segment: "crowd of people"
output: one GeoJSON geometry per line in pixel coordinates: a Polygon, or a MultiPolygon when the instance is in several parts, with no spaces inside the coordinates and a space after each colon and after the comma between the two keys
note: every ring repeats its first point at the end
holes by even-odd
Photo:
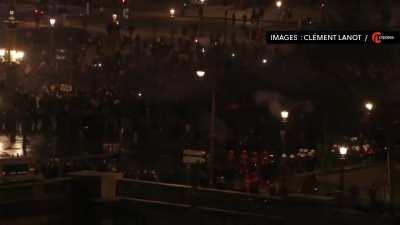
{"type": "MultiPolygon", "coordinates": [[[[206,86],[218,84],[220,108],[226,107],[224,102],[235,101],[234,108],[248,102],[252,95],[247,89],[254,88],[237,85],[243,81],[240,76],[256,77],[270,71],[267,65],[281,66],[275,59],[287,54],[281,48],[268,46],[261,42],[249,42],[238,39],[234,32],[230,34],[212,33],[206,38],[196,36],[197,31],[183,28],[180,34],[163,37],[143,38],[132,30],[127,33],[122,32],[116,24],[111,23],[107,28],[107,35],[72,34],[66,38],[61,36],[66,34],[63,29],[56,30],[56,38],[61,41],[55,46],[57,51],[48,50],[42,43],[33,41],[30,46],[26,46],[29,62],[11,66],[5,63],[1,65],[2,82],[1,129],[13,139],[19,133],[26,137],[35,132],[56,138],[57,152],[63,154],[86,152],[95,153],[102,152],[104,143],[119,143],[127,149],[143,150],[144,155],[150,152],[157,156],[161,152],[179,156],[183,146],[192,145],[207,146],[208,129],[204,127],[201,117],[208,113],[208,87],[204,88],[194,72],[199,69],[204,70],[216,79],[204,79],[206,86]],[[29,57],[29,52],[38,52],[38,57],[29,57]],[[61,51],[64,55],[59,57],[61,51]]],[[[299,140],[293,144],[288,140],[289,153],[278,157],[272,152],[247,152],[229,151],[225,168],[220,169],[226,184],[233,187],[235,182],[247,183],[270,182],[283,163],[290,171],[314,169],[316,164],[315,151],[300,152],[294,151],[300,146],[313,146],[316,141],[299,140]]],[[[280,120],[273,117],[264,119],[265,109],[256,109],[257,113],[240,112],[228,120],[226,115],[220,115],[223,125],[228,127],[227,138],[217,138],[218,148],[227,149],[234,145],[237,149],[273,145],[277,150],[282,143],[279,136],[280,120]],[[263,130],[259,129],[261,120],[272,120],[276,122],[272,129],[263,130]],[[255,136],[252,144],[248,136],[255,136]],[[247,125],[247,120],[256,125],[247,125]]],[[[41,35],[30,31],[29,36],[41,35]]],[[[147,179],[149,175],[137,175],[147,179]]],[[[301,128],[295,132],[304,133],[301,128]]],[[[225,109],[218,114],[227,113],[225,109]]]]}
{"type": "Polygon", "coordinates": [[[237,153],[233,150],[229,151],[222,170],[223,179],[227,188],[250,192],[258,192],[262,190],[270,192],[275,192],[271,185],[275,182],[281,182],[282,176],[290,176],[296,173],[314,171],[317,166],[316,150],[300,149],[299,153],[285,154],[287,153],[280,154],[270,151],[252,151],[244,150],[237,153]]]}

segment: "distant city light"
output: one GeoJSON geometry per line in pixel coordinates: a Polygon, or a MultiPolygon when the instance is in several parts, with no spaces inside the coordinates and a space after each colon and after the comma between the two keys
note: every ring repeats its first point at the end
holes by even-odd
{"type": "Polygon", "coordinates": [[[204,72],[206,71],[199,70],[197,72],[196,70],[196,75],[201,78],[202,77],[204,77],[206,73],[204,72]]]}
{"type": "Polygon", "coordinates": [[[4,62],[8,60],[13,63],[15,63],[19,64],[23,59],[25,55],[25,53],[24,51],[14,50],[0,49],[0,62],[4,62]]]}
{"type": "Polygon", "coordinates": [[[51,18],[50,17],[49,22],[52,28],[53,26],[54,28],[54,26],[56,23],[56,19],[55,18],[51,18]]]}
{"type": "Polygon", "coordinates": [[[268,62],[269,61],[265,58],[262,59],[262,64],[267,64],[268,62]]]}
{"type": "Polygon", "coordinates": [[[369,102],[367,102],[366,104],[365,102],[365,107],[368,111],[372,111],[374,107],[373,103],[369,102]]]}
{"type": "Polygon", "coordinates": [[[281,117],[284,122],[287,122],[287,120],[289,116],[289,112],[285,110],[284,110],[282,111],[281,112],[281,117]]]}
{"type": "Polygon", "coordinates": [[[176,17],[175,16],[176,11],[174,10],[176,9],[172,8],[169,10],[170,16],[172,18],[176,17]]]}
{"type": "Polygon", "coordinates": [[[284,3],[280,0],[277,0],[276,2],[276,6],[277,8],[281,8],[283,4],[284,3]]]}
{"type": "Polygon", "coordinates": [[[348,148],[346,146],[342,146],[339,148],[339,152],[342,157],[346,156],[348,151],[348,148]]]}
{"type": "Polygon", "coordinates": [[[118,15],[116,14],[112,14],[112,18],[114,22],[115,21],[118,19],[118,15]]]}
{"type": "Polygon", "coordinates": [[[6,50],[4,49],[0,49],[0,57],[4,57],[6,53],[6,50]]]}

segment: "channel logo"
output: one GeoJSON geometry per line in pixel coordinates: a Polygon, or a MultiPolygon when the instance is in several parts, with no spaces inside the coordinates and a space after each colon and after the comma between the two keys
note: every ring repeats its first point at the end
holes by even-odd
{"type": "Polygon", "coordinates": [[[381,38],[380,40],[381,36],[381,32],[374,32],[371,37],[372,38],[372,42],[374,42],[376,44],[381,44],[382,42],[381,38]]]}
{"type": "Polygon", "coordinates": [[[374,32],[371,36],[371,38],[372,42],[378,45],[382,43],[382,41],[389,40],[393,41],[394,39],[395,41],[395,36],[393,35],[383,35],[382,32],[374,32]]]}

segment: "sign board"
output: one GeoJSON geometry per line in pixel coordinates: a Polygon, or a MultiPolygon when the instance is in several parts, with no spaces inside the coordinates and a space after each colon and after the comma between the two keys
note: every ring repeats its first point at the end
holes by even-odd
{"type": "Polygon", "coordinates": [[[187,149],[183,151],[183,155],[186,155],[200,157],[204,157],[206,156],[206,152],[205,151],[195,150],[193,150],[187,149]]]}
{"type": "Polygon", "coordinates": [[[183,163],[188,164],[194,164],[198,163],[200,164],[205,163],[206,160],[204,158],[198,157],[187,156],[183,156],[183,160],[182,158],[183,163]]]}
{"type": "Polygon", "coordinates": [[[207,154],[205,151],[199,150],[185,149],[183,152],[183,160],[182,158],[183,163],[188,164],[206,163],[206,158],[207,154]]]}
{"type": "Polygon", "coordinates": [[[72,90],[72,86],[68,84],[61,84],[60,86],[60,90],[64,92],[71,92],[72,90]]]}

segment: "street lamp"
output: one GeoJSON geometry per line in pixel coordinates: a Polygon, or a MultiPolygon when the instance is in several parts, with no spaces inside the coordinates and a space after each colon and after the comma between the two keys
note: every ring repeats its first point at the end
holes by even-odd
{"type": "Polygon", "coordinates": [[[342,159],[345,159],[348,151],[348,147],[344,146],[340,146],[339,148],[339,152],[342,159]]]}
{"type": "Polygon", "coordinates": [[[281,114],[282,122],[286,123],[288,119],[289,115],[289,112],[285,110],[284,110],[280,112],[282,113],[281,114]]]}
{"type": "Polygon", "coordinates": [[[373,110],[374,106],[375,105],[371,102],[366,102],[365,105],[366,110],[367,108],[368,113],[369,113],[373,110]]]}
{"type": "MultiPolygon", "coordinates": [[[[211,86],[211,105],[210,120],[209,141],[209,154],[208,161],[209,179],[209,183],[212,185],[214,182],[214,172],[215,152],[215,144],[216,134],[215,130],[216,112],[216,90],[215,77],[213,77],[214,79],[212,80],[213,82],[211,86]]],[[[196,70],[196,75],[201,78],[203,78],[206,74],[207,73],[203,70],[196,70]]]]}
{"type": "Polygon", "coordinates": [[[372,102],[368,101],[364,104],[364,106],[367,112],[366,122],[367,128],[366,134],[366,138],[370,141],[372,128],[372,119],[373,119],[371,115],[372,115],[372,111],[374,108],[374,104],[372,102]]]}
{"type": "Polygon", "coordinates": [[[276,3],[275,3],[277,8],[280,9],[282,7],[283,3],[281,0],[277,0],[276,3]]]}
{"type": "Polygon", "coordinates": [[[286,124],[288,120],[289,114],[289,112],[285,110],[281,111],[281,116],[282,120],[281,121],[282,123],[280,132],[282,144],[282,152],[285,153],[286,153],[286,124]]]}
{"type": "Polygon", "coordinates": [[[339,187],[341,200],[343,200],[344,184],[344,169],[345,161],[348,151],[348,147],[346,146],[340,146],[339,149],[340,156],[341,162],[340,170],[339,187]]]}
{"type": "Polygon", "coordinates": [[[285,110],[281,111],[281,128],[280,132],[282,147],[282,160],[283,158],[282,164],[283,178],[282,183],[283,189],[286,189],[287,176],[288,171],[286,157],[287,159],[286,150],[286,144],[287,146],[286,139],[286,133],[287,127],[286,127],[289,115],[289,112],[285,110]]]}
{"type": "Polygon", "coordinates": [[[176,17],[175,16],[176,11],[174,10],[176,9],[172,8],[169,10],[170,16],[172,18],[176,17]]]}
{"type": "Polygon", "coordinates": [[[50,26],[53,27],[54,27],[54,26],[56,23],[56,19],[54,18],[50,18],[49,21],[50,26]]]}
{"type": "Polygon", "coordinates": [[[261,64],[267,64],[268,62],[269,61],[265,58],[263,58],[261,62],[263,63],[261,64]]]}
{"type": "Polygon", "coordinates": [[[50,29],[51,27],[50,32],[50,43],[51,41],[50,45],[51,49],[50,48],[51,56],[51,66],[54,66],[54,60],[55,56],[54,58],[55,53],[54,49],[55,45],[55,36],[54,31],[53,29],[56,23],[56,19],[53,17],[52,17],[49,19],[50,29]]]}
{"type": "Polygon", "coordinates": [[[201,70],[197,70],[196,73],[197,76],[201,78],[205,76],[206,72],[205,74],[205,71],[201,70]]]}

